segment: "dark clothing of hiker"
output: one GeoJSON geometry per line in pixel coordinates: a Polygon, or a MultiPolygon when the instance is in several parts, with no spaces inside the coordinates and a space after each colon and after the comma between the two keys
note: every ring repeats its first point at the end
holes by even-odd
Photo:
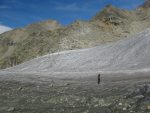
{"type": "Polygon", "coordinates": [[[98,74],[98,83],[99,85],[101,81],[100,74],[98,74]]]}

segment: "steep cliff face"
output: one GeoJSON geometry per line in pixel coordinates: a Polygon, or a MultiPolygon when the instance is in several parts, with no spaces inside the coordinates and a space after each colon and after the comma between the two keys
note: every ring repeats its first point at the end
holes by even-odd
{"type": "Polygon", "coordinates": [[[65,50],[79,49],[91,47],[101,44],[112,42],[113,42],[137,33],[145,29],[150,27],[150,14],[149,1],[147,1],[142,5],[137,8],[137,9],[130,11],[117,8],[110,5],[106,6],[103,10],[96,14],[91,20],[87,21],[81,21],[79,20],[67,26],[61,26],[58,22],[54,20],[50,20],[32,24],[25,27],[6,32],[0,35],[0,68],[4,68],[12,66],[29,60],[38,56],[45,55],[45,54],[57,52],[65,50]]]}

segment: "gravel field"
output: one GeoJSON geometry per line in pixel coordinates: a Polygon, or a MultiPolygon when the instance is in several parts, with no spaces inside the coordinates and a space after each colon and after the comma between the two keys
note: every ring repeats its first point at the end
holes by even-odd
{"type": "Polygon", "coordinates": [[[71,73],[65,73],[53,74],[51,77],[51,74],[41,74],[35,73],[37,74],[13,73],[1,72],[0,75],[0,113],[148,113],[150,104],[150,74],[146,73],[144,74],[140,73],[132,74],[125,74],[121,73],[115,74],[101,74],[101,84],[97,85],[97,73],[89,73],[86,78],[86,73],[77,73],[79,74],[71,73]]]}

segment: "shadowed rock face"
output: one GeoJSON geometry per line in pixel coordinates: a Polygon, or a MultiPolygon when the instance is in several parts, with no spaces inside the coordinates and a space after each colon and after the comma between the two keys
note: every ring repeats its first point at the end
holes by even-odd
{"type": "Polygon", "coordinates": [[[145,29],[150,27],[150,13],[149,8],[144,8],[144,10],[138,10],[128,11],[114,7],[110,5],[106,7],[103,10],[98,13],[89,21],[79,21],[81,20],[76,21],[70,25],[66,26],[61,26],[58,22],[54,20],[50,20],[32,24],[25,27],[6,32],[0,35],[0,68],[4,68],[13,66],[32,59],[36,57],[51,53],[67,50],[81,49],[86,48],[93,47],[102,44],[112,42],[114,42],[121,39],[140,32],[144,30],[145,29]]]}
{"type": "Polygon", "coordinates": [[[118,42],[105,45],[99,46],[93,48],[78,50],[68,51],[57,53],[51,54],[34,59],[12,68],[8,69],[10,71],[35,72],[41,72],[45,71],[52,72],[80,72],[101,71],[113,71],[113,70],[117,71],[124,70],[145,71],[149,71],[150,67],[150,44],[149,46],[150,40],[150,29],[148,29],[134,36],[118,41],[118,42]]]}

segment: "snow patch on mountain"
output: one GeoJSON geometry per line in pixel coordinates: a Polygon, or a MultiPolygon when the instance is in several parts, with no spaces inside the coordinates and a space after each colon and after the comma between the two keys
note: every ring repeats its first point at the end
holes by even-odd
{"type": "Polygon", "coordinates": [[[4,32],[12,30],[12,28],[2,25],[0,25],[0,34],[4,33],[4,32]]]}

